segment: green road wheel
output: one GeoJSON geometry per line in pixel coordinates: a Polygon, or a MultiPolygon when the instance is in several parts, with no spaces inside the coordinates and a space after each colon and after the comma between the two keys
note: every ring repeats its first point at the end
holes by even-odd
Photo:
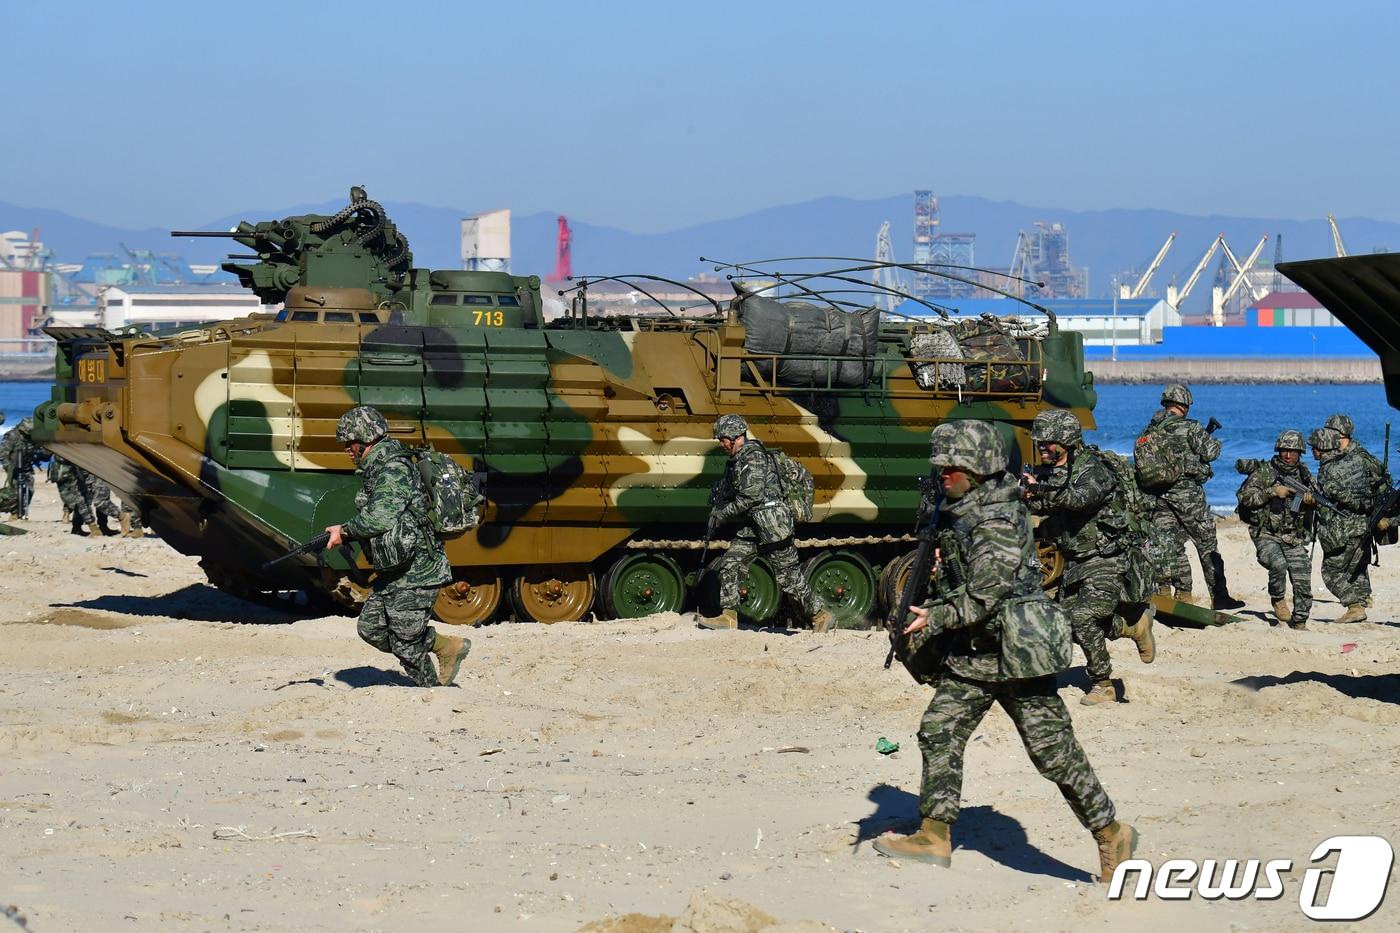
{"type": "Polygon", "coordinates": [[[816,597],[836,618],[838,626],[842,628],[864,628],[869,626],[875,610],[877,586],[875,574],[869,563],[859,554],[849,551],[822,552],[808,559],[803,566],[803,571],[816,597]]]}
{"type": "Polygon", "coordinates": [[[637,618],[660,612],[677,612],[681,607],[687,592],[682,571],[673,559],[662,553],[637,552],[625,555],[613,565],[604,577],[601,592],[604,607],[613,618],[637,618]]]}
{"type": "Polygon", "coordinates": [[[740,581],[740,600],[739,613],[744,620],[761,625],[770,623],[777,615],[781,600],[781,594],[774,575],[766,560],[758,557],[750,567],[747,577],[740,581]]]}

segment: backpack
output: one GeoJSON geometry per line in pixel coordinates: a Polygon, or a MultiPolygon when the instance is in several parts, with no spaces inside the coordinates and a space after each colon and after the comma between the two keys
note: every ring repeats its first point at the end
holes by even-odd
{"type": "Polygon", "coordinates": [[[423,482],[430,508],[428,518],[435,533],[442,538],[454,537],[476,526],[479,519],[479,506],[484,500],[476,474],[467,471],[451,457],[430,447],[409,449],[409,457],[423,482]]]}
{"type": "Polygon", "coordinates": [[[789,507],[795,523],[811,521],[814,505],[814,478],[810,471],[798,461],[790,457],[780,450],[774,449],[766,449],[777,474],[784,499],[789,507]]]}
{"type": "Polygon", "coordinates": [[[1173,545],[1169,537],[1151,522],[1151,511],[1149,499],[1140,489],[1134,471],[1125,456],[1115,451],[1091,447],[1092,451],[1113,475],[1128,527],[1125,536],[1128,542],[1129,561],[1125,576],[1125,601],[1132,603],[1143,602],[1149,599],[1158,581],[1169,576],[1174,559],[1173,545]]]}
{"type": "Polygon", "coordinates": [[[1186,459],[1177,438],[1173,433],[1156,426],[1151,426],[1137,439],[1134,451],[1134,464],[1137,484],[1146,489],[1165,489],[1182,479],[1186,471],[1186,459]]]}

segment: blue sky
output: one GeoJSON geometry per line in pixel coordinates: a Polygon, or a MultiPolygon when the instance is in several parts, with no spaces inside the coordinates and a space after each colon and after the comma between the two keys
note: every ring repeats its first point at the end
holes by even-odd
{"type": "Polygon", "coordinates": [[[881,197],[921,188],[1074,209],[1128,207],[1287,218],[1364,216],[1399,221],[1400,71],[1389,61],[1400,38],[1400,17],[1388,3],[1205,2],[640,3],[333,3],[12,3],[4,13],[8,94],[0,159],[0,199],[127,226],[194,224],[221,215],[337,198],[360,182],[377,198],[476,209],[552,210],[636,231],[666,230],[820,196],[881,197]]]}

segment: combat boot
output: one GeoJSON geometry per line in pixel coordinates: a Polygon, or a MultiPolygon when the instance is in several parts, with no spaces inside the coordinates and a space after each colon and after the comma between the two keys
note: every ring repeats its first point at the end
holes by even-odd
{"type": "Polygon", "coordinates": [[[1286,598],[1280,598],[1272,601],[1272,607],[1273,613],[1278,622],[1286,623],[1291,625],[1292,617],[1292,608],[1286,598]]]}
{"type": "Polygon", "coordinates": [[[1218,611],[1225,610],[1232,610],[1241,608],[1246,605],[1244,601],[1231,596],[1222,589],[1220,592],[1213,596],[1211,608],[1218,611]]]}
{"type": "Polygon", "coordinates": [[[72,519],[72,512],[65,508],[62,515],[61,522],[64,523],[71,523],[72,519]]]}
{"type": "Polygon", "coordinates": [[[1132,857],[1137,847],[1140,834],[1132,826],[1115,820],[1106,826],[1091,832],[1097,844],[1100,861],[1100,871],[1098,882],[1104,884],[1109,883],[1117,866],[1122,862],[1132,857]]]}
{"type": "Polygon", "coordinates": [[[1149,603],[1134,624],[1123,629],[1123,636],[1131,639],[1135,642],[1141,662],[1151,664],[1155,658],[1155,638],[1152,627],[1155,616],[1155,608],[1149,603]]]}
{"type": "Polygon", "coordinates": [[[1349,605],[1343,615],[1334,620],[1334,624],[1341,624],[1363,622],[1367,620],[1367,615],[1365,607],[1363,603],[1358,602],[1349,605]]]}
{"type": "Polygon", "coordinates": [[[463,661],[470,651],[471,643],[469,639],[435,633],[432,651],[438,661],[438,682],[440,686],[447,686],[453,683],[463,661]]]}
{"type": "Polygon", "coordinates": [[[122,513],[119,517],[120,536],[125,537],[131,537],[131,520],[130,515],[126,513],[122,513]]]}
{"type": "Polygon", "coordinates": [[[1290,621],[1288,624],[1289,629],[1297,631],[1307,630],[1306,620],[1301,620],[1299,621],[1290,621]]]}
{"type": "Polygon", "coordinates": [[[1192,590],[1188,588],[1181,588],[1179,587],[1175,589],[1174,599],[1193,605],[1199,605],[1192,590]]]}
{"type": "Polygon", "coordinates": [[[99,538],[104,536],[103,532],[99,525],[90,523],[85,526],[88,537],[97,537],[99,538]]]}
{"type": "Polygon", "coordinates": [[[925,818],[917,832],[903,836],[894,835],[877,838],[872,845],[877,852],[888,857],[901,858],[934,864],[945,868],[950,867],[952,850],[949,823],[925,818]]]}
{"type": "Polygon", "coordinates": [[[1093,706],[1116,701],[1116,693],[1111,681],[1104,680],[1095,682],[1091,688],[1080,700],[1080,705],[1093,706]]]}
{"type": "Polygon", "coordinates": [[[737,611],[732,609],[723,609],[719,615],[713,617],[699,616],[696,623],[699,628],[711,630],[730,629],[738,629],[738,618],[737,611]]]}
{"type": "Polygon", "coordinates": [[[835,616],[828,610],[824,609],[820,609],[812,617],[811,624],[813,632],[817,634],[823,634],[835,627],[835,616]]]}

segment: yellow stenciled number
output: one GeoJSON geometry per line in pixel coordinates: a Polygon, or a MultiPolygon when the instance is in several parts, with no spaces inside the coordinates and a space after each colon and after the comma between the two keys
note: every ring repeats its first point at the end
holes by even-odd
{"type": "Polygon", "coordinates": [[[480,310],[474,310],[474,325],[480,326],[484,312],[480,310]]]}
{"type": "Polygon", "coordinates": [[[495,326],[502,326],[504,322],[504,316],[502,311],[497,310],[491,313],[492,323],[495,326]]]}

